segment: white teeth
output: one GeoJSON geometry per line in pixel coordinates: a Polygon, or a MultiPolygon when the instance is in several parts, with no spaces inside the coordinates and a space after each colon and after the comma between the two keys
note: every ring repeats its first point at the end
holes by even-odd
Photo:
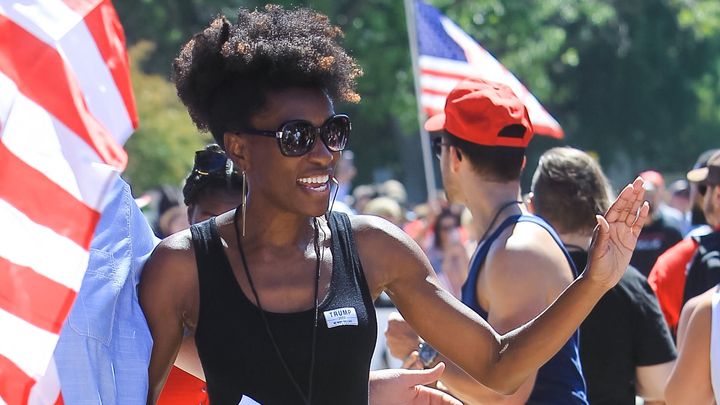
{"type": "Polygon", "coordinates": [[[329,179],[329,175],[323,175],[321,176],[316,176],[297,179],[299,180],[297,181],[305,184],[322,184],[326,183],[329,179]]]}

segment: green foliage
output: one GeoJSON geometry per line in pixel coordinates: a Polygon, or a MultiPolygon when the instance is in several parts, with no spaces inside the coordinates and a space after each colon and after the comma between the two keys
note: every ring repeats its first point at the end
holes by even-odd
{"type": "Polygon", "coordinates": [[[134,93],[140,121],[140,127],[130,138],[125,146],[129,156],[128,166],[124,174],[132,186],[134,193],[138,195],[153,187],[164,184],[180,186],[192,167],[195,151],[202,148],[208,139],[200,136],[191,121],[185,108],[177,98],[174,85],[162,76],[144,73],[138,69],[138,65],[152,52],[153,46],[150,42],[140,42],[130,48],[129,53],[132,65],[131,70],[134,93]]]}
{"type": "MultiPolygon", "coordinates": [[[[720,3],[716,0],[645,0],[623,1],[597,0],[427,0],[448,15],[521,79],[563,126],[568,144],[596,152],[615,183],[624,182],[639,170],[651,167],[671,173],[683,173],[702,150],[718,145],[720,115],[720,3]]],[[[352,113],[354,130],[350,146],[355,152],[359,171],[356,185],[382,175],[380,167],[406,182],[416,199],[423,198],[416,103],[402,0],[281,0],[280,4],[312,7],[326,14],[346,32],[345,44],[366,71],[358,86],[363,99],[359,105],[336,106],[336,110],[352,113]]],[[[256,0],[125,0],[115,3],[131,44],[146,38],[157,44],[157,50],[140,62],[143,71],[168,75],[171,61],[184,41],[204,26],[215,15],[222,12],[232,19],[234,7],[257,8],[266,3],[256,0]]],[[[168,83],[167,93],[160,84],[136,84],[139,90],[158,87],[153,97],[137,95],[143,131],[152,131],[153,137],[140,132],[131,138],[131,167],[137,150],[155,150],[156,156],[173,161],[141,171],[160,180],[166,171],[183,172],[173,165],[190,160],[193,153],[179,150],[193,139],[200,142],[180,104],[171,104],[175,92],[168,83]],[[168,147],[165,130],[189,141],[174,140],[168,147]],[[151,139],[157,143],[135,148],[151,139]]],[[[532,144],[530,162],[546,147],[558,144],[540,137],[532,144]]],[[[156,76],[144,76],[136,71],[135,80],[161,80],[156,76]]]]}

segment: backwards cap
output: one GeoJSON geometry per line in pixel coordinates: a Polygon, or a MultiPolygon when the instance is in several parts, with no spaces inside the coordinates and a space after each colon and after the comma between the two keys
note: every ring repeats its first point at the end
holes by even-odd
{"type": "Polygon", "coordinates": [[[494,82],[476,79],[464,79],[448,95],[443,113],[438,114],[430,118],[425,124],[425,129],[431,132],[444,130],[461,139],[484,146],[498,146],[526,148],[532,138],[534,132],[527,109],[510,88],[506,85],[494,82]]]}

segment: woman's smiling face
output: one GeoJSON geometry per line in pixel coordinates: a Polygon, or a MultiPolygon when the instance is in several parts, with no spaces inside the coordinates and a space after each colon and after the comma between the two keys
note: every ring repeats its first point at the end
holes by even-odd
{"type": "MultiPolygon", "coordinates": [[[[245,164],[238,162],[247,172],[250,189],[249,199],[256,199],[264,204],[269,204],[282,210],[308,216],[320,216],[328,209],[332,174],[340,152],[331,152],[320,139],[316,139],[312,149],[306,154],[296,157],[287,157],[281,153],[277,139],[261,136],[243,135],[247,146],[247,160],[245,164]]],[[[321,126],[328,118],[334,114],[332,102],[322,90],[306,88],[291,88],[283,90],[269,91],[266,95],[267,103],[263,109],[251,118],[250,124],[254,130],[275,131],[288,121],[299,120],[306,121],[317,127],[321,126]]]]}

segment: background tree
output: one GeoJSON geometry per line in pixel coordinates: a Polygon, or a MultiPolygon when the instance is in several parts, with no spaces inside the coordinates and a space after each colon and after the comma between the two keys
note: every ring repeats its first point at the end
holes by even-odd
{"type": "MultiPolygon", "coordinates": [[[[641,169],[654,168],[678,176],[688,168],[702,150],[718,145],[720,126],[720,35],[720,3],[715,0],[637,0],[630,2],[611,0],[430,0],[433,5],[449,16],[517,75],[560,122],[566,131],[565,143],[595,152],[616,184],[624,183],[641,169]]],[[[403,180],[415,201],[425,198],[415,103],[403,3],[399,0],[282,0],[275,3],[311,7],[325,13],[346,32],[345,44],[366,71],[358,86],[363,99],[359,105],[336,107],[353,115],[354,132],[350,147],[355,151],[359,173],[356,184],[393,177],[403,180]]],[[[231,17],[236,7],[260,8],[264,3],[256,0],[124,0],[116,4],[130,44],[149,38],[157,45],[156,50],[140,63],[143,72],[168,76],[171,62],[182,43],[220,11],[231,17]]],[[[560,142],[538,136],[531,145],[529,168],[533,168],[536,157],[545,149],[560,142]]],[[[165,108],[147,108],[151,115],[165,108]]]]}

